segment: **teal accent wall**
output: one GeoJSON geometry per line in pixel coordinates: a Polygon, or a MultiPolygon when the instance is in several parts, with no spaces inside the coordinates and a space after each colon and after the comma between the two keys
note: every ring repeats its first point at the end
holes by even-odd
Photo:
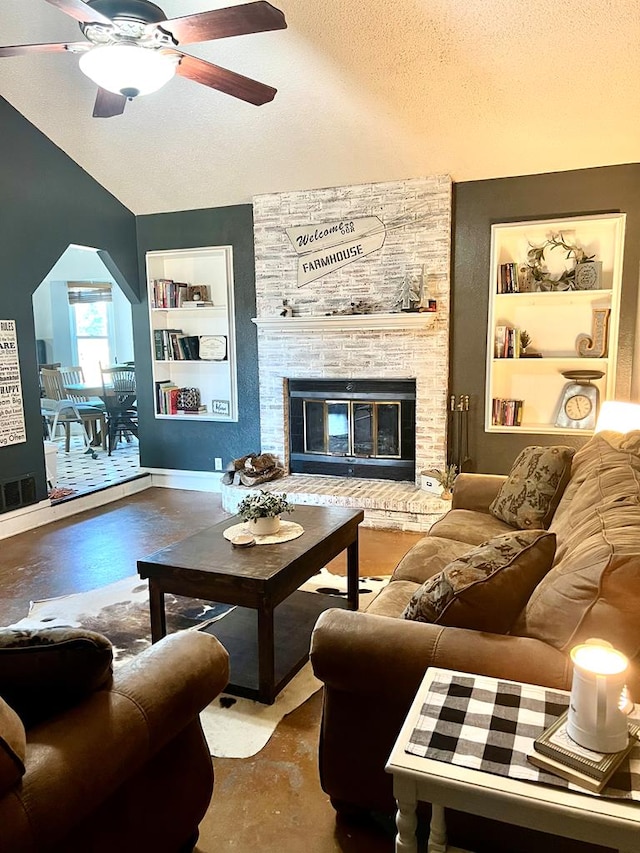
{"type": "Polygon", "coordinates": [[[9,480],[28,474],[36,475],[37,500],[47,498],[32,300],[32,294],[70,243],[85,245],[104,250],[129,286],[131,299],[139,299],[135,216],[1,97],[0,99],[0,198],[2,205],[0,236],[0,319],[16,319],[27,437],[26,443],[0,448],[0,480],[9,480]]]}
{"type": "Polygon", "coordinates": [[[146,277],[145,256],[148,251],[223,245],[232,245],[233,255],[238,395],[238,422],[158,420],[154,418],[154,410],[148,308],[145,295],[144,304],[134,307],[133,318],[136,355],[139,395],[141,465],[146,467],[179,470],[214,471],[214,457],[222,458],[224,466],[232,460],[251,452],[260,452],[260,421],[258,376],[257,329],[250,319],[256,315],[252,204],[142,216],[137,217],[140,278],[144,283],[146,277]]]}
{"type": "Polygon", "coordinates": [[[490,230],[493,223],[619,212],[627,214],[624,252],[616,397],[621,400],[629,399],[632,375],[640,264],[640,163],[573,171],[461,183],[454,185],[454,238],[450,372],[450,394],[469,394],[471,407],[469,424],[470,448],[473,470],[488,473],[507,473],[519,450],[528,445],[550,445],[560,443],[580,447],[588,438],[579,435],[491,434],[484,432],[486,329],[489,296],[490,230]]]}

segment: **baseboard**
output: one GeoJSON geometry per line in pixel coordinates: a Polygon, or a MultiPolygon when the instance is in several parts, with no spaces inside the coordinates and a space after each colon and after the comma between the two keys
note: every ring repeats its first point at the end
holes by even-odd
{"type": "Polygon", "coordinates": [[[143,476],[84,495],[76,497],[53,504],[48,500],[0,515],[0,540],[4,539],[71,516],[87,510],[93,509],[147,489],[152,486],[152,478],[148,476],[143,476]]]}
{"type": "Polygon", "coordinates": [[[152,486],[156,487],[220,493],[222,472],[198,471],[151,468],[144,469],[151,474],[152,486]]]}

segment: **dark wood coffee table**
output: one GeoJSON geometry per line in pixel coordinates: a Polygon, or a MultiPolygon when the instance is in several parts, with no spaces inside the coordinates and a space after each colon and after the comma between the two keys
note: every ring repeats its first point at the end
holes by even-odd
{"type": "Polygon", "coordinates": [[[168,593],[234,605],[233,611],[207,629],[218,637],[230,653],[231,679],[226,691],[269,704],[308,659],[310,629],[320,612],[329,607],[346,606],[341,599],[314,593],[296,592],[300,586],[342,551],[347,550],[348,608],[358,610],[358,526],[364,517],[363,511],[334,507],[298,506],[286,519],[301,524],[305,531],[299,538],[280,544],[235,548],[223,536],[223,530],[241,521],[237,515],[136,561],[139,575],[149,580],[152,641],[156,642],[166,634],[164,594],[168,593]],[[298,630],[306,615],[308,631],[298,630]]]}

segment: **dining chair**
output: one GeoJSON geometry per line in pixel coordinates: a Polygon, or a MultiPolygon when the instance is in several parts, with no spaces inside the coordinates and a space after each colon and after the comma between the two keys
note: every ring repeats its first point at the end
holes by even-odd
{"type": "Polygon", "coordinates": [[[105,409],[104,401],[99,397],[82,395],[69,390],[68,386],[73,385],[85,385],[85,378],[83,368],[79,365],[72,366],[62,366],[58,368],[61,375],[66,397],[77,402],[84,402],[103,410],[105,409]]]}
{"type": "Polygon", "coordinates": [[[44,395],[41,399],[41,413],[50,425],[51,437],[55,438],[57,426],[61,423],[65,428],[65,450],[69,452],[70,446],[71,423],[80,423],[83,428],[83,436],[88,449],[96,459],[91,447],[91,434],[95,440],[99,438],[106,450],[106,429],[105,414],[103,410],[84,402],[71,400],[67,397],[59,369],[42,368],[40,372],[44,395]]]}
{"type": "Polygon", "coordinates": [[[136,380],[134,367],[123,365],[101,369],[108,441],[108,452],[110,456],[120,437],[130,442],[132,434],[138,438],[138,417],[136,405],[136,380]]]}

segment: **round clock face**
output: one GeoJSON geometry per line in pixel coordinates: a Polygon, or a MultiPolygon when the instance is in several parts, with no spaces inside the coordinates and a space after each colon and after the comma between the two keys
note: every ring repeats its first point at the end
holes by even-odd
{"type": "Polygon", "coordinates": [[[573,420],[578,421],[588,417],[592,410],[592,402],[585,394],[576,394],[568,398],[565,404],[565,412],[568,417],[573,420]]]}

